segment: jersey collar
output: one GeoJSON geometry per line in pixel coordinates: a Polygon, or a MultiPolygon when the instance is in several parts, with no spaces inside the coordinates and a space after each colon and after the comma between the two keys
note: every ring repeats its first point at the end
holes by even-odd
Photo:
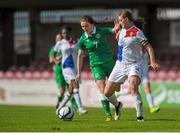
{"type": "Polygon", "coordinates": [[[85,38],[92,37],[92,34],[95,34],[96,32],[96,27],[94,25],[92,33],[91,34],[91,35],[88,35],[85,31],[85,35],[87,37],[85,38]]]}

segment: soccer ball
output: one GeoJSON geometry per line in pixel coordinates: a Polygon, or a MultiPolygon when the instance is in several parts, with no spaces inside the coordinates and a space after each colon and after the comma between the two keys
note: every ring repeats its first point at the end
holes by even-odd
{"type": "Polygon", "coordinates": [[[66,106],[62,107],[62,108],[58,110],[58,116],[61,120],[70,121],[73,119],[74,113],[73,109],[72,108],[68,106],[66,106]]]}

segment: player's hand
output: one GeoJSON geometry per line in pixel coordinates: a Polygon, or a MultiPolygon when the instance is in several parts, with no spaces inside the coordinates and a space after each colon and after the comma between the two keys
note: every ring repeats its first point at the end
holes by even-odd
{"type": "Polygon", "coordinates": [[[77,74],[76,77],[76,81],[79,81],[81,77],[80,74],[77,74]]]}
{"type": "Polygon", "coordinates": [[[152,66],[153,70],[157,71],[159,69],[159,65],[156,63],[151,63],[150,66],[151,68],[152,66]]]}
{"type": "Polygon", "coordinates": [[[120,24],[117,18],[115,21],[114,19],[114,25],[113,30],[116,34],[120,29],[120,24]]]}
{"type": "Polygon", "coordinates": [[[54,57],[54,62],[55,64],[59,64],[60,61],[55,58],[54,57]]]}

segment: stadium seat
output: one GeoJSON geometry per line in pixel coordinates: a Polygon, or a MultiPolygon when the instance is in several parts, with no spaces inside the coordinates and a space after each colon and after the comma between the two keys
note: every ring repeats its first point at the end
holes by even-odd
{"type": "Polygon", "coordinates": [[[149,74],[150,80],[155,81],[156,81],[158,77],[157,76],[157,72],[153,71],[149,71],[149,74]]]}
{"type": "Polygon", "coordinates": [[[54,79],[55,77],[54,72],[50,72],[51,79],[54,79]]]}
{"type": "Polygon", "coordinates": [[[177,72],[177,75],[176,82],[180,82],[180,68],[177,72]]]}
{"type": "Polygon", "coordinates": [[[88,80],[89,78],[89,76],[87,72],[83,71],[81,74],[81,79],[84,80],[88,80]]]}
{"type": "Polygon", "coordinates": [[[5,77],[4,72],[2,71],[0,71],[0,79],[4,79],[5,77]]]}
{"type": "Polygon", "coordinates": [[[20,80],[24,78],[24,73],[23,72],[19,70],[20,71],[16,71],[14,74],[15,79],[20,80]]]}
{"type": "Polygon", "coordinates": [[[35,80],[39,80],[43,77],[41,77],[41,72],[39,71],[35,71],[33,72],[32,73],[32,79],[35,80]]]}
{"type": "Polygon", "coordinates": [[[176,81],[176,80],[178,77],[177,72],[175,70],[171,70],[167,72],[167,80],[170,81],[176,81]]]}
{"type": "Polygon", "coordinates": [[[52,78],[51,76],[51,72],[50,72],[46,70],[45,69],[42,73],[41,71],[41,75],[42,79],[48,80],[52,78]]]}
{"type": "Polygon", "coordinates": [[[24,79],[31,80],[33,78],[32,73],[33,72],[28,70],[24,72],[24,79]]]}
{"type": "Polygon", "coordinates": [[[86,80],[93,80],[92,74],[90,72],[84,71],[81,73],[81,79],[86,80]]]}
{"type": "Polygon", "coordinates": [[[167,71],[165,70],[161,70],[157,72],[158,81],[159,80],[166,81],[167,79],[167,71]]]}
{"type": "Polygon", "coordinates": [[[14,73],[11,71],[9,70],[5,72],[4,75],[6,79],[13,79],[14,77],[14,73]]]}

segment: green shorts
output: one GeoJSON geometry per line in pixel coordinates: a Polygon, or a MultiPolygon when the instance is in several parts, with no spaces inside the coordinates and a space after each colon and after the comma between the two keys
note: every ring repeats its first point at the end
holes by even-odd
{"type": "Polygon", "coordinates": [[[55,74],[55,78],[56,82],[58,88],[66,88],[66,83],[64,79],[63,75],[59,74],[55,74]]]}
{"type": "Polygon", "coordinates": [[[103,64],[93,66],[92,68],[91,66],[91,72],[93,75],[93,77],[95,81],[105,79],[107,76],[108,78],[114,66],[114,61],[109,61],[111,62],[107,62],[103,64]]]}
{"type": "Polygon", "coordinates": [[[67,82],[66,84],[64,77],[62,73],[62,69],[57,66],[56,65],[55,71],[54,71],[56,83],[58,88],[65,88],[66,90],[67,86],[67,82]]]}

